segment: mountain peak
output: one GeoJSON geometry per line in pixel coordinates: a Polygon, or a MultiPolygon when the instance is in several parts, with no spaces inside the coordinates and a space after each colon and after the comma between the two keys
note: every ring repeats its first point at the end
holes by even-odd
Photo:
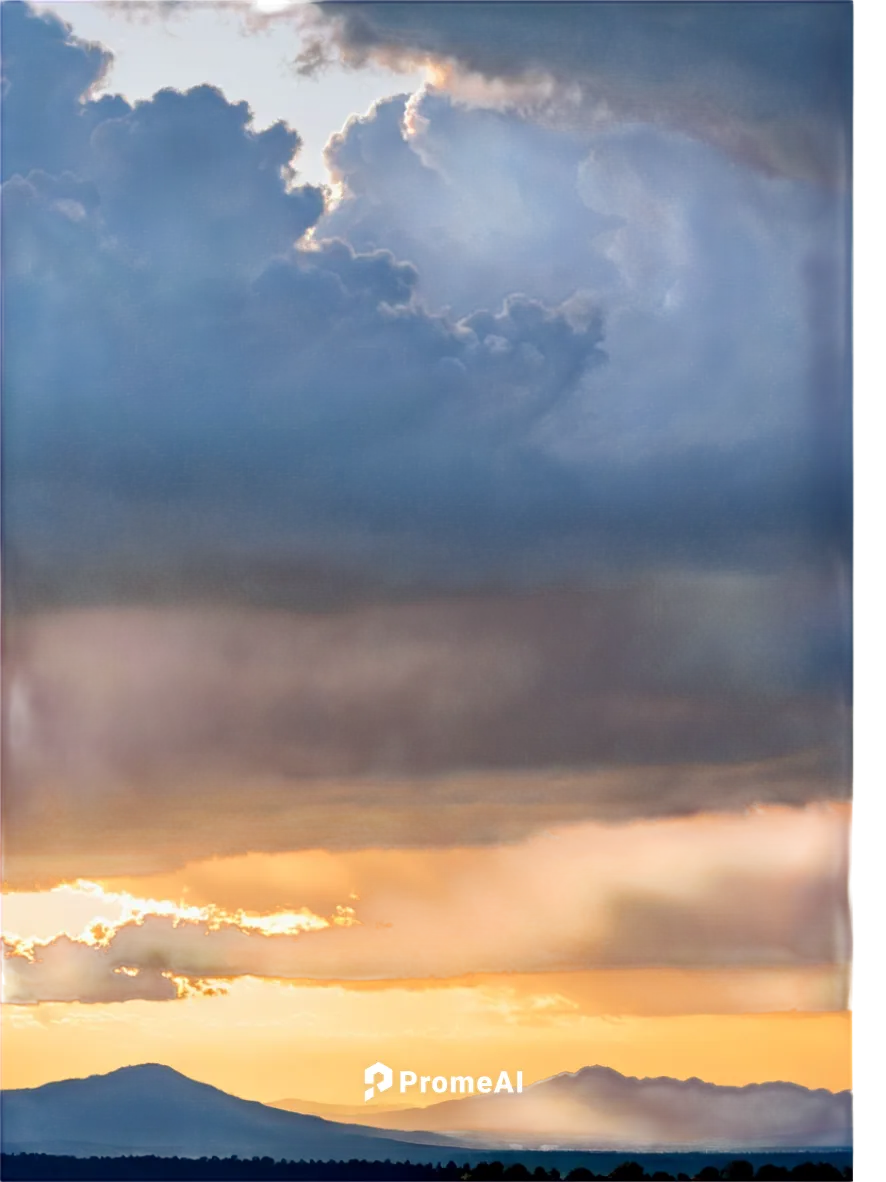
{"type": "Polygon", "coordinates": [[[3,1092],[4,1100],[15,1094],[52,1097],[70,1104],[81,1105],[121,1102],[131,1106],[143,1105],[172,1105],[182,1109],[190,1105],[204,1107],[208,1104],[227,1105],[233,1103],[252,1105],[254,1101],[242,1099],[224,1091],[216,1086],[191,1077],[166,1064],[150,1062],[125,1065],[105,1072],[53,1081],[33,1087],[3,1092]]]}
{"type": "Polygon", "coordinates": [[[126,1065],[105,1073],[97,1073],[90,1078],[139,1074],[144,1075],[161,1075],[189,1079],[192,1078],[168,1065],[156,1062],[147,1062],[135,1064],[126,1065]]]}
{"type": "MultiPolygon", "coordinates": [[[[40,1086],[44,1088],[55,1088],[67,1086],[73,1083],[95,1085],[112,1081],[117,1085],[131,1085],[136,1084],[141,1087],[152,1087],[161,1085],[166,1087],[188,1085],[192,1087],[210,1088],[212,1085],[202,1083],[166,1064],[152,1062],[126,1065],[106,1072],[97,1072],[84,1077],[76,1077],[51,1082],[40,1086]]],[[[38,1089],[21,1089],[33,1091],[38,1089]]]]}
{"type": "Polygon", "coordinates": [[[154,1153],[163,1156],[253,1156],[266,1154],[277,1158],[337,1160],[358,1157],[373,1160],[396,1155],[397,1160],[411,1160],[428,1138],[407,1142],[377,1130],[284,1111],[234,1096],[160,1063],[140,1063],[87,1077],[61,1080],[33,1088],[5,1090],[2,1094],[3,1152],[55,1152],[80,1156],[154,1153]]]}

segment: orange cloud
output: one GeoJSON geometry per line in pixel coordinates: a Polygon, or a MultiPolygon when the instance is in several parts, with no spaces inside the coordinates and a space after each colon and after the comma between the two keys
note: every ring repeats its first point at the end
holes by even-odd
{"type": "Polygon", "coordinates": [[[38,1000],[48,1002],[77,1000],[85,1002],[162,1001],[179,1000],[194,996],[221,996],[227,991],[224,983],[205,980],[195,975],[179,975],[162,967],[162,959],[148,957],[140,964],[121,964],[109,957],[106,946],[90,944],[63,936],[47,945],[4,943],[3,1003],[7,1005],[38,1000]],[[31,968],[25,971],[26,981],[22,973],[22,960],[31,968]]]}
{"type": "MultiPolygon", "coordinates": [[[[197,865],[193,879],[202,902],[159,902],[108,889],[107,899],[117,906],[117,921],[103,924],[101,938],[70,932],[42,942],[34,960],[11,946],[6,964],[7,998],[18,1001],[105,1000],[123,987],[113,971],[122,964],[199,979],[245,976],[316,980],[449,978],[479,973],[534,973],[616,966],[663,965],[690,967],[844,964],[849,957],[846,876],[848,810],[841,806],[809,806],[802,810],[772,809],[616,826],[576,825],[539,834],[517,845],[496,847],[298,854],[197,865]],[[214,883],[227,879],[250,904],[275,899],[275,911],[226,910],[204,900],[214,883]],[[323,872],[312,886],[308,876],[319,867],[323,872]]],[[[52,909],[53,898],[70,907],[71,887],[42,896],[23,896],[23,913],[52,909]]],[[[17,895],[9,896],[5,920],[16,935],[17,895]]],[[[167,881],[184,899],[190,879],[187,872],[167,881]]],[[[152,997],[165,987],[144,977],[152,997]]],[[[164,884],[157,878],[144,882],[152,891],[164,884]]]]}

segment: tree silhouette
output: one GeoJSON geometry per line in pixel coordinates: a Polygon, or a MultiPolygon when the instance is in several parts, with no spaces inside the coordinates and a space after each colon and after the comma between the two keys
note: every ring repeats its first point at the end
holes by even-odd
{"type": "MultiPolygon", "coordinates": [[[[7,1182],[189,1182],[356,1182],[546,1182],[559,1182],[561,1172],[555,1167],[536,1166],[532,1171],[523,1163],[481,1162],[472,1167],[469,1163],[396,1162],[355,1159],[348,1161],[278,1161],[267,1156],[243,1160],[235,1157],[186,1159],[150,1155],[109,1158],[81,1158],[69,1156],[36,1154],[0,1154],[0,1176],[7,1182]]],[[[852,1180],[852,1166],[840,1168],[830,1162],[806,1160],[789,1169],[772,1163],[762,1164],[755,1173],[750,1162],[738,1159],[719,1169],[711,1163],[693,1175],[697,1180],[754,1180],[758,1182],[852,1180]]],[[[667,1180],[674,1176],[661,1170],[650,1176],[637,1161],[624,1161],[606,1175],[598,1175],[583,1165],[569,1171],[565,1182],[586,1182],[602,1176],[617,1182],[667,1180]]],[[[690,1182],[687,1173],[680,1172],[678,1182],[690,1182]]]]}
{"type": "Polygon", "coordinates": [[[610,1179],[624,1180],[630,1182],[647,1178],[645,1171],[641,1165],[635,1161],[628,1161],[616,1167],[609,1175],[610,1179]]]}
{"type": "Polygon", "coordinates": [[[722,1177],[733,1182],[747,1182],[754,1179],[755,1172],[752,1163],[748,1161],[739,1159],[729,1163],[722,1172],[722,1177]]]}

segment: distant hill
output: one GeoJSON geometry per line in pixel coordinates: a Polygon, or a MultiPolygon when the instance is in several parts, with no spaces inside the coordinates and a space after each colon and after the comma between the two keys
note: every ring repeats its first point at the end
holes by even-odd
{"type": "Polygon", "coordinates": [[[359,1158],[416,1161],[417,1146],[424,1146],[422,1157],[429,1158],[428,1144],[447,1146],[429,1156],[445,1158],[450,1147],[446,1138],[435,1135],[398,1140],[391,1132],[351,1126],[313,1116],[290,1113],[230,1095],[214,1087],[190,1079],[167,1066],[146,1064],[80,1079],[70,1079],[28,1089],[8,1090],[0,1094],[2,1113],[2,1148],[5,1153],[42,1152],[77,1156],[135,1154],[175,1155],[184,1157],[227,1156],[328,1160],[359,1158]]]}
{"type": "Polygon", "coordinates": [[[374,1126],[404,1132],[419,1130],[444,1133],[464,1144],[525,1148],[548,1146],[595,1149],[626,1148],[644,1149],[705,1148],[776,1148],[846,1146],[852,1143],[852,1093],[811,1090],[792,1083],[776,1082],[727,1087],[692,1079],[626,1077],[607,1067],[593,1066],[533,1084],[521,1094],[480,1095],[397,1112],[374,1112],[374,1126]]]}

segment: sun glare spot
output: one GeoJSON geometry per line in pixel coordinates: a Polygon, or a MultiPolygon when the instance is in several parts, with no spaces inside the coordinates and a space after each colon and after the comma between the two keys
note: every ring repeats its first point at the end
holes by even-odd
{"type": "Polygon", "coordinates": [[[5,939],[8,956],[23,956],[33,959],[35,946],[45,946],[61,936],[95,948],[108,948],[122,928],[160,919],[170,920],[175,929],[184,925],[203,926],[205,934],[232,929],[267,937],[292,936],[323,930],[333,926],[346,927],[360,924],[353,907],[339,904],[328,918],[316,914],[308,908],[262,913],[240,910],[230,911],[214,905],[198,906],[168,899],[143,898],[126,892],[105,891],[99,884],[86,880],[78,880],[46,891],[44,897],[50,916],[49,930],[40,937],[26,940],[17,934],[7,933],[5,939]],[[82,918],[84,903],[93,914],[84,925],[82,918]],[[52,907],[55,898],[60,902],[57,910],[52,907]],[[81,918],[75,918],[79,908],[81,918]]]}
{"type": "Polygon", "coordinates": [[[330,927],[330,921],[316,915],[306,909],[298,912],[282,912],[263,915],[240,911],[233,913],[220,913],[216,921],[219,926],[235,926],[247,931],[254,931],[264,935],[294,935],[306,931],[315,931],[330,927]]]}

